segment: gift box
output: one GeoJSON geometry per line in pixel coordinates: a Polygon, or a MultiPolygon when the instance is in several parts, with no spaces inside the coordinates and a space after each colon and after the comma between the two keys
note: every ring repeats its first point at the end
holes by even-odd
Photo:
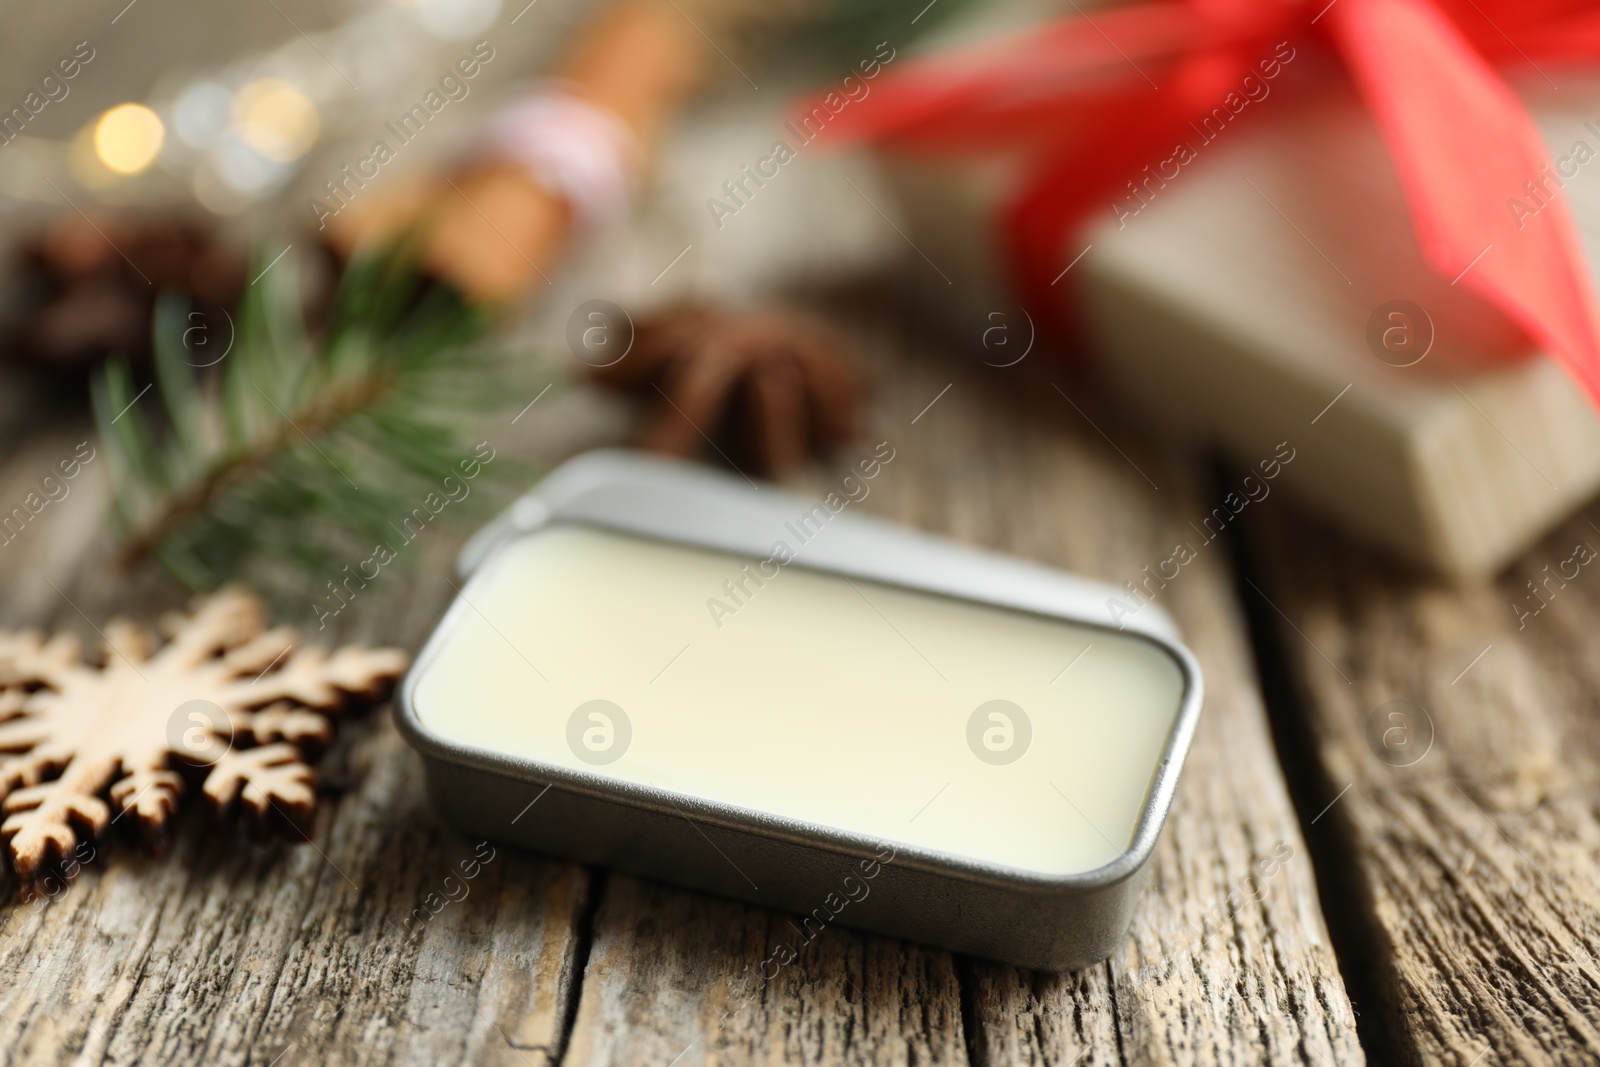
{"type": "MultiPolygon", "coordinates": [[[[1470,579],[1501,569],[1594,495],[1600,484],[1600,419],[1581,389],[1550,356],[1531,351],[1510,362],[1495,357],[1519,342],[1510,323],[1422,263],[1394,174],[1363,108],[1343,93],[1330,94],[1249,129],[1122,226],[1105,220],[1085,235],[1094,247],[1079,265],[1080,307],[1109,379],[1130,397],[1221,444],[1236,459],[1250,466],[1288,440],[1298,456],[1284,484],[1301,497],[1398,554],[1448,575],[1470,579]]],[[[1566,185],[1581,218],[1600,223],[1600,168],[1566,185]]],[[[1568,130],[1560,143],[1600,145],[1600,135],[1568,130]]]]}
{"type": "MultiPolygon", "coordinates": [[[[1496,177],[1505,215],[1476,258],[1463,254],[1455,277],[1441,270],[1439,217],[1430,218],[1406,183],[1431,163],[1396,158],[1395,138],[1373,107],[1373,92],[1333,61],[1326,43],[1302,33],[1250,43],[1240,80],[1160,151],[1125,154],[1126,180],[1054,237],[1057,271],[1017,288],[1019,230],[1041,215],[1015,209],[1040,153],[900,152],[890,136],[882,154],[915,248],[950,281],[917,287],[969,327],[1001,311],[1022,310],[1039,323],[1065,318],[1107,380],[1165,425],[1200,434],[1252,469],[1289,447],[1296,457],[1279,485],[1405,560],[1454,579],[1480,579],[1504,567],[1600,490],[1600,422],[1580,365],[1593,334],[1591,305],[1519,313],[1501,286],[1519,256],[1556,254],[1536,243],[1565,226],[1582,236],[1571,273],[1590,286],[1600,238],[1600,80],[1562,68],[1560,93],[1538,76],[1513,86],[1537,124],[1549,155],[1518,184],[1496,177]],[[1573,330],[1544,333],[1564,343],[1565,359],[1552,358],[1533,337],[1563,314],[1573,330]]],[[[1519,147],[1466,125],[1457,134],[1482,141],[1460,151],[1493,160],[1519,147]]],[[[951,65],[951,94],[980,92],[982,57],[951,65]]],[[[996,113],[1023,113],[1012,142],[1024,149],[1051,133],[1009,100],[996,113]]],[[[939,93],[925,93],[914,121],[900,121],[894,133],[938,123],[939,93]]],[[[1170,81],[1175,76],[1127,43],[1120,60],[1170,81]]],[[[1095,24],[1117,48],[1118,31],[1101,14],[1095,24]]],[[[1448,229],[1461,207],[1437,206],[1448,229]]]]}

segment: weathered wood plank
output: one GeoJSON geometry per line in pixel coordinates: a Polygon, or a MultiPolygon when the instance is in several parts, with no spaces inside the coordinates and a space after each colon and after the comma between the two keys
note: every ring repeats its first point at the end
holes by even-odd
{"type": "MultiPolygon", "coordinates": [[[[420,793],[420,768],[382,716],[354,724],[324,770],[359,783],[352,794],[327,801],[310,843],[241,844],[189,817],[163,860],[120,843],[91,863],[76,886],[0,947],[0,1028],[11,1063],[69,1062],[80,1053],[146,1062],[526,1062],[565,1047],[564,1063],[678,1061],[1213,1063],[1359,1062],[1350,1010],[1328,951],[1311,875],[1271,751],[1221,556],[1213,547],[1162,593],[1206,667],[1212,696],[1126,948],[1104,966],[1066,977],[1034,974],[845,930],[832,930],[769,984],[745,978],[787,933],[787,916],[620,876],[600,876],[501,848],[464,899],[411,935],[396,929],[475,847],[437,824],[420,793]],[[597,907],[586,970],[577,974],[589,906],[597,907]],[[571,1037],[562,1032],[574,995],[580,997],[571,1037]]],[[[880,383],[874,422],[899,451],[864,505],[882,515],[1117,581],[1166,556],[1196,502],[1185,462],[1138,441],[1127,420],[1072,393],[1115,447],[1050,387],[999,388],[908,336],[904,325],[870,316],[856,323],[880,383]]],[[[111,581],[103,568],[92,480],[0,558],[7,595],[0,621],[78,628],[120,609],[146,618],[177,595],[154,580],[111,581]]],[[[397,582],[354,604],[334,636],[417,644],[451,592],[441,580],[397,582]]],[[[27,447],[0,471],[0,489],[11,491],[83,436],[55,427],[25,435],[27,447]]],[[[613,433],[617,421],[576,393],[569,408],[540,409],[565,442],[613,433]]],[[[460,540],[454,533],[420,546],[439,569],[460,540]]]]}
{"type": "Polygon", "coordinates": [[[950,954],[847,931],[830,931],[812,943],[770,982],[760,981],[760,966],[777,944],[797,940],[786,915],[616,875],[611,877],[599,912],[577,1022],[566,1063],[841,1062],[916,1063],[964,1062],[958,981],[950,954]]]}
{"type": "MultiPolygon", "coordinates": [[[[9,874],[0,885],[0,1062],[303,1063],[476,1062],[518,1064],[557,1057],[566,1027],[591,876],[578,866],[464,840],[435,819],[424,796],[420,763],[381,711],[345,724],[344,735],[319,768],[323,781],[355,785],[346,794],[325,796],[311,837],[255,842],[197,810],[184,817],[164,858],[113,833],[69,889],[36,905],[21,902],[9,874]]],[[[120,577],[108,569],[101,514],[106,486],[104,461],[90,463],[65,499],[46,508],[0,554],[0,624],[76,629],[93,645],[95,627],[116,611],[147,620],[183,596],[155,575],[120,577]]],[[[442,530],[417,550],[429,553],[433,581],[376,583],[322,638],[417,646],[452,593],[441,575],[466,530],[442,530]]],[[[0,499],[15,497],[89,432],[66,421],[33,426],[0,472],[0,499]]],[[[282,604],[282,620],[315,630],[311,610],[282,604]]]]}
{"type": "Polygon", "coordinates": [[[1594,799],[1600,776],[1600,672],[1593,653],[1600,598],[1592,561],[1600,543],[1595,510],[1566,524],[1494,584],[1452,590],[1401,572],[1306,518],[1281,508],[1251,531],[1263,592],[1288,621],[1273,612],[1302,705],[1303,741],[1321,784],[1312,803],[1331,806],[1314,829],[1343,860],[1354,952],[1374,964],[1365,979],[1384,1006],[1392,1062],[1492,1065],[1595,1062],[1600,1056],[1600,910],[1595,891],[1600,822],[1594,799]]]}
{"type": "MultiPolygon", "coordinates": [[[[747,1007],[728,1014],[729,1001],[787,928],[784,916],[618,877],[611,879],[595,921],[594,941],[568,1058],[573,1065],[677,1057],[680,1064],[800,1059],[806,1062],[1360,1063],[1353,1018],[1322,924],[1313,877],[1275,759],[1221,550],[1213,547],[1162,594],[1201,656],[1211,690],[1205,717],[1126,947],[1105,966],[1066,976],[1037,974],[833,929],[747,1007]]],[[[1182,460],[1141,443],[1124,418],[1087,409],[1117,440],[1114,448],[1047,382],[998,386],[999,371],[955,359],[879,316],[855,323],[878,382],[871,440],[888,439],[898,452],[863,504],[870,512],[1118,582],[1169,556],[1188,516],[1201,510],[1191,488],[1197,480],[1182,460]]],[[[813,475],[811,488],[831,484],[842,471],[813,475]]]]}

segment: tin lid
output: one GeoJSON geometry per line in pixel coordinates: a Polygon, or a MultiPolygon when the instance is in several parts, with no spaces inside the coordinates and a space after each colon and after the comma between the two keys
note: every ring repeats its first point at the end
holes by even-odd
{"type": "MultiPolygon", "coordinates": [[[[757,488],[738,477],[699,465],[627,449],[603,449],[586,452],[565,462],[471,538],[458,556],[458,574],[466,579],[504,542],[558,520],[579,522],[746,555],[765,556],[786,523],[809,513],[821,503],[768,485],[757,488]]],[[[1145,635],[1176,645],[1179,632],[1167,612],[1149,603],[1131,613],[1112,611],[1111,601],[1128,602],[1123,589],[1006,555],[978,549],[845,509],[829,521],[829,537],[807,546],[803,565],[1046,614],[1145,635]]],[[[850,501],[850,491],[841,486],[840,499],[850,501]]]]}

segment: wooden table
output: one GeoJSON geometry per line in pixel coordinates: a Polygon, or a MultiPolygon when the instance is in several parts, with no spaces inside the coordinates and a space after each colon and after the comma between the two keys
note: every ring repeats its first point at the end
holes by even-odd
{"type": "MultiPolygon", "coordinates": [[[[1208,703],[1129,934],[1110,961],[1075,974],[1037,973],[836,928],[752,1001],[725,1017],[734,983],[786,927],[781,914],[498,846],[468,895],[408,933],[404,921],[475,846],[429,812],[418,762],[383,711],[351,725],[320,771],[330,784],[310,839],[251,843],[190,811],[162,857],[124,839],[106,842],[71,890],[39,910],[20,902],[9,874],[0,955],[0,1061],[8,1063],[641,1063],[1322,1064],[1427,1062],[1469,1067],[1600,1059],[1600,922],[1595,891],[1600,850],[1600,659],[1594,656],[1600,587],[1584,573],[1520,630],[1511,603],[1580,540],[1600,546],[1600,529],[1579,517],[1491,587],[1455,592],[1397,572],[1298,511],[1288,492],[1273,491],[1159,592],[1206,670],[1208,703]],[[1395,698],[1420,704],[1432,726],[1416,720],[1409,766],[1374,739],[1374,714],[1395,698]]],[[[863,506],[882,517],[1120,583],[1170,555],[1235,479],[1036,359],[1002,372],[858,301],[841,308],[876,377],[870,432],[898,450],[863,506]]],[[[0,551],[0,623],[80,630],[119,610],[145,619],[182,598],[157,574],[118,579],[106,564],[94,477],[0,551]]],[[[337,637],[418,646],[452,593],[443,568],[467,530],[438,531],[414,575],[375,590],[340,617],[337,637]]],[[[90,433],[79,414],[11,392],[0,432],[0,501],[19,500],[47,467],[90,433]]],[[[618,413],[578,388],[549,398],[519,450],[549,459],[617,436],[618,413]]],[[[819,487],[840,473],[822,467],[798,482],[819,487]]]]}

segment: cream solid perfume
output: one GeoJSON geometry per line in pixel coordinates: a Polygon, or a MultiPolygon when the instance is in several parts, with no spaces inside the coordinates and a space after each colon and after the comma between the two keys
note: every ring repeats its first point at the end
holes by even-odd
{"type": "Polygon", "coordinates": [[[1201,702],[1199,671],[1154,610],[1116,627],[1106,612],[1109,588],[846,513],[849,488],[816,502],[688,465],[608,451],[569,462],[481,534],[463,554],[467,580],[401,689],[401,721],[409,739],[426,755],[435,802],[465,830],[765,904],[822,922],[846,923],[1034,966],[1064,968],[1103,959],[1123,932],[1137,883],[1130,877],[1152,848],[1201,702]]]}

